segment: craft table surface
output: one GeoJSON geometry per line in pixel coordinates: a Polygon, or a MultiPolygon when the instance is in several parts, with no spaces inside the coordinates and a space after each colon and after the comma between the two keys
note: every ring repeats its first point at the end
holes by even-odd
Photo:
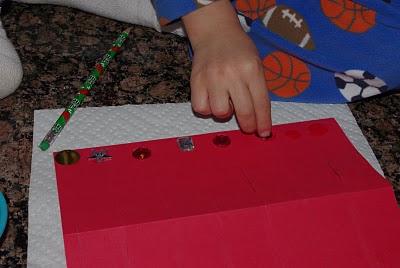
{"type": "MultiPolygon", "coordinates": [[[[28,203],[32,147],[33,117],[34,110],[64,108],[65,102],[71,98],[95,64],[120,32],[131,25],[107,19],[69,8],[47,5],[31,5],[11,3],[2,16],[3,25],[21,57],[25,75],[22,84],[16,93],[0,102],[0,190],[5,194],[9,207],[9,226],[0,241],[0,267],[25,267],[27,259],[28,203]]],[[[130,38],[100,81],[96,82],[96,89],[85,101],[82,107],[96,107],[130,104],[175,103],[189,101],[189,90],[190,64],[186,41],[182,38],[168,34],[164,34],[142,27],[134,26],[130,38]]],[[[350,104],[351,110],[374,152],[388,180],[393,186],[398,202],[400,199],[400,125],[398,115],[400,104],[400,97],[398,93],[350,104]]]]}

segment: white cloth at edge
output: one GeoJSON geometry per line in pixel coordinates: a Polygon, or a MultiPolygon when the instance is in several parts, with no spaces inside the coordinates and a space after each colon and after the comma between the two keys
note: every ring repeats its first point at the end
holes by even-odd
{"type": "MultiPolygon", "coordinates": [[[[115,107],[87,108],[78,110],[56,141],[48,151],[42,152],[37,146],[46,134],[63,110],[39,110],[34,112],[34,128],[32,158],[32,165],[29,196],[28,261],[28,267],[33,268],[48,268],[65,267],[66,262],[64,248],[55,173],[52,153],[66,149],[86,148],[172,137],[239,129],[234,119],[224,123],[218,123],[211,119],[202,119],[194,116],[189,102],[179,104],[130,105],[115,107]]],[[[339,124],[351,142],[357,149],[379,173],[383,174],[378,162],[367,141],[363,135],[347,105],[282,103],[272,103],[274,124],[280,124],[334,117],[339,124]]]]}
{"type": "MultiPolygon", "coordinates": [[[[6,33],[3,28],[1,20],[0,21],[0,99],[4,98],[14,92],[18,87],[21,82],[23,74],[22,66],[18,55],[13,45],[7,37],[6,33]]],[[[0,14],[1,12],[1,6],[0,8],[0,14]]]]}

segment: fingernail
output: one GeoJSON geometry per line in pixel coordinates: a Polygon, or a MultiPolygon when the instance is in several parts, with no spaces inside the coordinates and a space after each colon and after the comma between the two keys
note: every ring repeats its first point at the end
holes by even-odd
{"type": "Polygon", "coordinates": [[[271,137],[272,136],[272,132],[270,131],[265,131],[261,133],[257,133],[259,134],[257,136],[262,139],[267,139],[271,137]]]}

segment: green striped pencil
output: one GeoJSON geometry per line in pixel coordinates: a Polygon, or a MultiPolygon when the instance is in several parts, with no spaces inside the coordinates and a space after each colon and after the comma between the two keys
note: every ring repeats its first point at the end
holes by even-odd
{"type": "Polygon", "coordinates": [[[117,40],[113,43],[112,47],[103,58],[96,66],[86,81],[82,86],[69,104],[60,116],[47,134],[42,141],[38,146],[42,151],[46,151],[56,139],[78,107],[82,104],[84,99],[95,83],[99,78],[102,74],[121,47],[127,38],[130,31],[130,27],[120,34],[117,40]]]}

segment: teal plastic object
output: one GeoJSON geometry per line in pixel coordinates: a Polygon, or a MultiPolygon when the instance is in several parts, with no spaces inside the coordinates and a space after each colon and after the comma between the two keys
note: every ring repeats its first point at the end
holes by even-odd
{"type": "Polygon", "coordinates": [[[6,226],[8,215],[8,211],[6,201],[2,193],[0,191],[0,238],[6,226]]]}

